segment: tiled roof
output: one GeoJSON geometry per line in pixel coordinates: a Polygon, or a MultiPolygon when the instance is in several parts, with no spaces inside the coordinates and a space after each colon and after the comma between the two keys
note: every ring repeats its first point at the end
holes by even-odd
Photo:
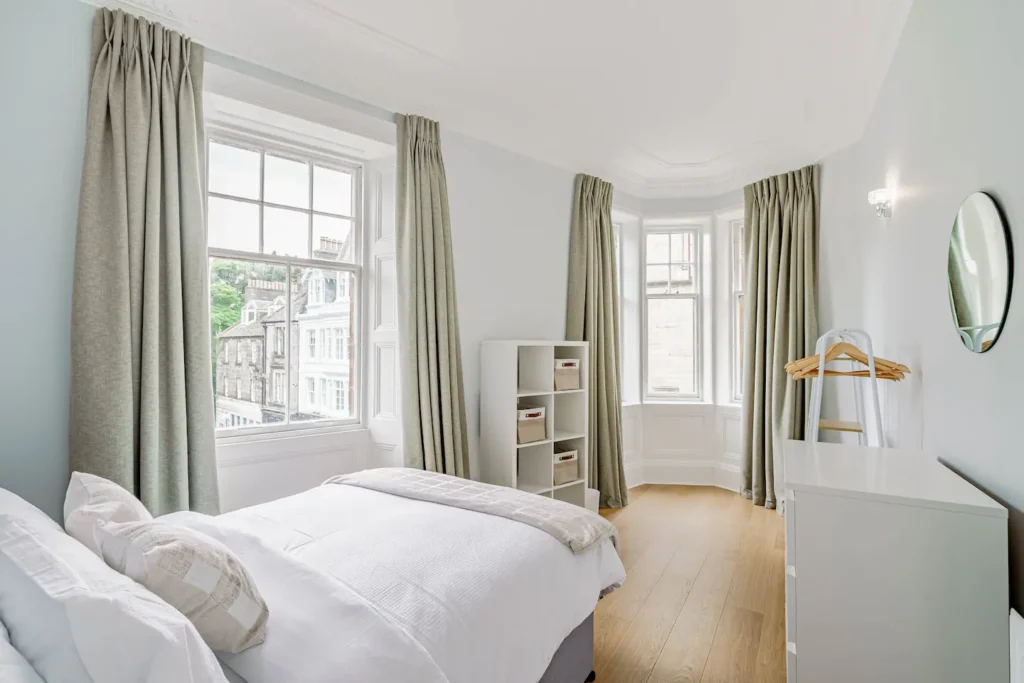
{"type": "MultiPolygon", "coordinates": [[[[292,318],[293,322],[297,321],[296,316],[304,311],[306,306],[307,298],[306,293],[293,297],[292,310],[292,318]]],[[[286,321],[286,306],[281,308],[261,319],[260,323],[280,323],[286,321]]]]}
{"type": "Polygon", "coordinates": [[[262,337],[264,333],[261,319],[250,323],[239,323],[223,331],[216,336],[220,339],[229,338],[243,338],[262,337]]]}

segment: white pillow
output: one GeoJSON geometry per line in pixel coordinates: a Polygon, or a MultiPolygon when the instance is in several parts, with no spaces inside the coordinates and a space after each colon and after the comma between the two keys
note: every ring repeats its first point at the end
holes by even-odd
{"type": "Polygon", "coordinates": [[[94,475],[74,471],[68,487],[64,507],[64,525],[66,532],[85,545],[97,555],[102,555],[95,534],[98,525],[103,522],[135,522],[153,520],[152,516],[135,496],[120,486],[108,480],[94,475]]]}
{"type": "Polygon", "coordinates": [[[216,658],[187,618],[137,583],[116,572],[37,509],[11,493],[0,489],[0,617],[8,628],[12,643],[47,683],[226,683],[216,658]]]}
{"type": "Polygon", "coordinates": [[[110,567],[135,580],[176,608],[193,623],[207,644],[216,651],[237,653],[264,641],[269,610],[253,579],[234,553],[221,543],[199,531],[158,521],[147,522],[100,523],[96,533],[104,559],[110,567]]]}
{"type": "Polygon", "coordinates": [[[7,683],[44,683],[31,666],[10,642],[8,633],[4,625],[0,622],[0,681],[7,683]]]}

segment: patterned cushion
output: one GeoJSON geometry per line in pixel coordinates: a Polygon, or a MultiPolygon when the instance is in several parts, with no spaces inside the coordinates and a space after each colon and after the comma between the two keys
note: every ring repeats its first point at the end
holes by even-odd
{"type": "Polygon", "coordinates": [[[183,613],[194,625],[207,644],[215,651],[237,653],[264,641],[269,611],[252,578],[236,556],[227,547],[202,532],[157,521],[149,522],[107,523],[99,527],[97,534],[104,559],[110,566],[141,584],[183,613]]]}
{"type": "Polygon", "coordinates": [[[96,529],[102,522],[128,522],[149,521],[153,518],[140,501],[128,491],[115,483],[94,475],[78,472],[73,472],[68,488],[64,506],[64,524],[66,532],[91,550],[97,555],[101,554],[95,534],[96,529]]]}

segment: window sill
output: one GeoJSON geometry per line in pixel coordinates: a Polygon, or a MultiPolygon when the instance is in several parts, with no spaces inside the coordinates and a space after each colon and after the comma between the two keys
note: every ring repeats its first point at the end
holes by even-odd
{"type": "Polygon", "coordinates": [[[642,405],[661,406],[679,406],[710,407],[740,410],[742,407],[742,403],[732,402],[719,402],[719,403],[694,399],[692,400],[681,399],[675,400],[668,400],[662,399],[660,400],[645,400],[642,405]]]}
{"type": "Polygon", "coordinates": [[[331,435],[351,434],[356,435],[360,432],[368,432],[367,428],[358,422],[350,424],[334,424],[318,426],[314,425],[285,428],[279,428],[257,429],[237,434],[219,434],[215,436],[216,446],[227,446],[251,443],[331,435]]]}
{"type": "Polygon", "coordinates": [[[715,405],[714,403],[697,398],[647,398],[643,400],[643,405],[679,405],[708,406],[715,405]]]}

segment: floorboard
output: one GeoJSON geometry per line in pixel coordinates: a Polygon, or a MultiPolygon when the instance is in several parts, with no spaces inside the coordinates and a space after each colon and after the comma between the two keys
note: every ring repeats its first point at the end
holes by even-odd
{"type": "Polygon", "coordinates": [[[647,485],[630,490],[630,506],[615,510],[602,510],[602,514],[616,525],[621,535],[621,555],[628,574],[624,585],[599,603],[595,619],[595,669],[598,683],[785,683],[784,523],[776,513],[753,505],[736,494],[711,487],[647,485]]]}

